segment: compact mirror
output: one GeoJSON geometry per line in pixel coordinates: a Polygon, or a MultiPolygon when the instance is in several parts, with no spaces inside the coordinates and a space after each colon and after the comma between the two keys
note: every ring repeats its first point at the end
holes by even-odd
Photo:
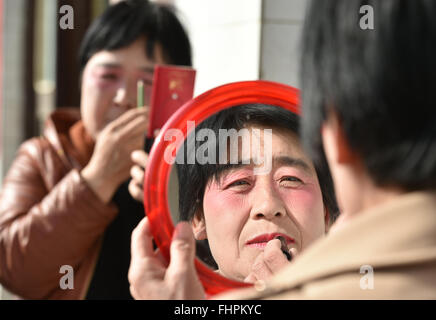
{"type": "MultiPolygon", "coordinates": [[[[299,115],[298,98],[298,90],[289,86],[267,81],[246,81],[233,83],[221,86],[208,91],[188,102],[172,116],[161,130],[151,150],[148,165],[146,169],[144,187],[144,207],[151,224],[154,239],[165,259],[169,262],[169,249],[175,224],[181,220],[179,206],[179,190],[185,190],[179,186],[179,179],[175,163],[177,152],[181,150],[183,144],[193,129],[193,123],[197,125],[217,113],[225,109],[246,104],[265,104],[283,108],[299,115]]],[[[206,240],[197,240],[197,257],[195,263],[199,277],[208,295],[213,295],[233,288],[249,286],[249,284],[226,278],[216,272],[217,267],[211,254],[206,240]]]]}

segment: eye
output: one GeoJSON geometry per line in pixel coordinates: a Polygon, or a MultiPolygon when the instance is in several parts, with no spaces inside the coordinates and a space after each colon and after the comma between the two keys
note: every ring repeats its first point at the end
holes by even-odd
{"type": "Polygon", "coordinates": [[[238,180],[233,182],[228,185],[227,185],[226,189],[228,188],[235,187],[244,188],[242,187],[248,186],[250,185],[248,181],[244,180],[238,180]]]}
{"type": "Polygon", "coordinates": [[[108,73],[101,75],[101,78],[107,80],[116,80],[118,79],[118,75],[111,73],[108,73]]]}
{"type": "Polygon", "coordinates": [[[294,176],[285,176],[280,179],[280,184],[284,187],[285,187],[293,188],[298,187],[305,183],[300,179],[294,176]]]}

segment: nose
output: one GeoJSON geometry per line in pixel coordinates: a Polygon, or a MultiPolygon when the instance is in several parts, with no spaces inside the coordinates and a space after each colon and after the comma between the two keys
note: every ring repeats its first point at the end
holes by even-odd
{"type": "Polygon", "coordinates": [[[117,106],[121,107],[126,110],[130,109],[135,107],[136,103],[136,90],[135,92],[136,85],[134,88],[131,84],[127,83],[123,83],[117,90],[115,95],[114,102],[117,106]]]}
{"type": "Polygon", "coordinates": [[[256,220],[261,219],[274,220],[272,219],[280,218],[286,216],[287,212],[286,207],[284,202],[278,193],[273,186],[269,185],[259,189],[252,197],[252,203],[253,203],[250,214],[251,218],[256,220]]]}

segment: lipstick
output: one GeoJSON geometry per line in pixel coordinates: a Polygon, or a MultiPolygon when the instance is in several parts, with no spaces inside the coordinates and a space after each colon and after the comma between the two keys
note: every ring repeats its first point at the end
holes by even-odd
{"type": "Polygon", "coordinates": [[[288,261],[291,261],[292,259],[292,255],[289,253],[286,241],[284,237],[282,236],[278,236],[274,238],[280,240],[281,244],[281,250],[286,257],[288,261]]]}
{"type": "Polygon", "coordinates": [[[144,82],[141,80],[140,79],[137,83],[137,106],[138,108],[142,108],[144,105],[144,82]]]}

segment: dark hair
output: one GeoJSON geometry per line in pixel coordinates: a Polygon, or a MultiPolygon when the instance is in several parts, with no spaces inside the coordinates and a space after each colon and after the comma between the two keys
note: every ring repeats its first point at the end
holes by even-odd
{"type": "Polygon", "coordinates": [[[192,65],[191,50],[190,42],[185,30],[174,13],[175,9],[167,5],[150,2],[146,0],[126,0],[108,7],[101,16],[94,21],[87,31],[80,48],[79,57],[80,70],[82,71],[90,58],[99,51],[104,50],[115,50],[128,46],[140,37],[145,36],[147,40],[145,50],[146,54],[150,59],[154,59],[154,48],[156,43],[159,43],[162,47],[165,60],[172,64],[190,66],[192,65]]]}
{"type": "MultiPolygon", "coordinates": [[[[226,109],[208,118],[197,126],[196,130],[207,128],[212,130],[217,137],[220,129],[232,129],[239,130],[247,126],[247,124],[257,124],[269,128],[283,128],[299,136],[299,116],[285,109],[269,105],[257,104],[247,104],[226,109]]],[[[180,216],[182,220],[191,220],[197,211],[202,208],[203,198],[206,186],[211,178],[218,179],[224,165],[218,163],[219,152],[217,143],[216,149],[217,164],[200,164],[196,162],[193,164],[187,164],[186,158],[188,157],[187,141],[183,144],[184,152],[184,160],[182,164],[177,163],[177,170],[179,181],[179,206],[180,216]]],[[[338,209],[335,198],[332,180],[326,164],[323,166],[315,166],[322,192],[324,204],[328,211],[332,222],[338,216],[338,209]]],[[[204,142],[195,141],[195,151],[204,142]]]]}
{"type": "Polygon", "coordinates": [[[301,63],[302,103],[303,107],[302,128],[303,142],[315,160],[322,150],[320,130],[322,124],[326,119],[330,108],[338,115],[350,146],[361,158],[374,182],[380,186],[396,186],[409,191],[436,188],[436,41],[436,2],[421,0],[367,0],[320,0],[312,2],[308,9],[304,31],[301,63]],[[359,11],[362,5],[371,5],[374,13],[374,29],[360,29],[360,19],[366,18],[359,11]]]}

